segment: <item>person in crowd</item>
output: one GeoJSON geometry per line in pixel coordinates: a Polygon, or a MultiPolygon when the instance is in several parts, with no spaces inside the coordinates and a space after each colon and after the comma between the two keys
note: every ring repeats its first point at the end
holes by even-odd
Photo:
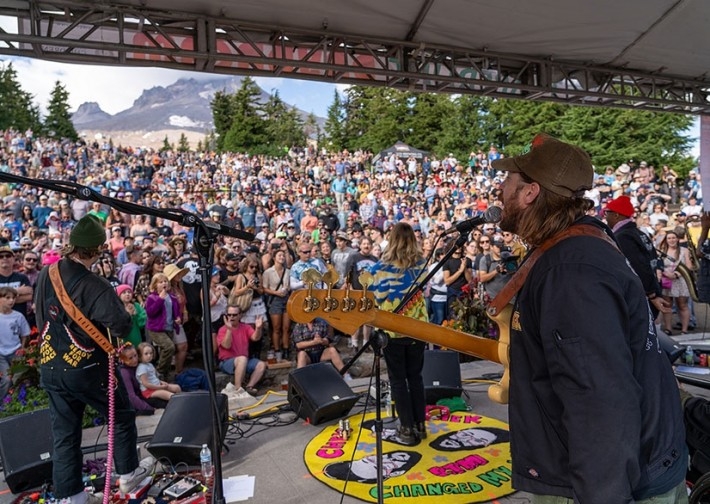
{"type": "Polygon", "coordinates": [[[133,289],[135,289],[136,283],[141,271],[143,270],[143,259],[141,247],[138,244],[134,243],[135,244],[126,246],[124,250],[127,258],[127,262],[121,266],[117,273],[120,283],[128,285],[133,289]]]}
{"type": "MultiPolygon", "coordinates": [[[[240,265],[241,277],[235,283],[235,288],[247,288],[251,290],[251,301],[247,310],[242,313],[240,321],[255,327],[256,317],[266,317],[266,307],[263,298],[264,291],[262,278],[259,261],[256,257],[256,254],[248,251],[247,256],[241,261],[240,265]]],[[[258,357],[260,355],[262,346],[262,340],[260,339],[250,343],[250,355],[258,357]]],[[[236,293],[233,290],[230,296],[236,293]]]]}
{"type": "MultiPolygon", "coordinates": [[[[38,279],[35,300],[38,327],[43,337],[40,364],[41,385],[48,395],[53,443],[53,494],[63,504],[101,503],[100,496],[85,493],[82,470],[81,429],[85,406],[89,405],[108,418],[108,354],[75,322],[60,308],[61,303],[50,279],[49,268],[44,268],[38,279]]],[[[105,279],[91,273],[91,266],[101,256],[106,237],[104,225],[93,216],[85,215],[72,230],[68,246],[63,249],[64,258],[57,263],[59,277],[72,301],[82,314],[98,326],[101,336],[106,339],[123,338],[131,329],[131,319],[113,288],[105,279]]],[[[119,491],[126,493],[152,472],[154,462],[147,458],[139,464],[137,449],[137,433],[134,410],[130,404],[123,381],[119,379],[115,390],[114,425],[115,446],[114,455],[115,470],[119,475],[119,491]]]]}
{"type": "MultiPolygon", "coordinates": [[[[669,305],[676,304],[681,324],[681,334],[687,334],[690,317],[690,311],[688,303],[690,294],[688,285],[678,269],[679,264],[684,265],[688,270],[692,270],[692,263],[687,248],[680,247],[678,234],[674,231],[668,231],[658,248],[662,254],[662,261],[663,267],[661,281],[662,292],[664,299],[669,305]]],[[[663,312],[663,329],[667,334],[672,335],[672,313],[670,309],[663,312]]]]}
{"type": "Polygon", "coordinates": [[[646,503],[657,502],[678,503],[687,501],[685,482],[687,451],[679,393],[670,363],[659,347],[647,297],[641,281],[608,238],[610,230],[597,219],[586,215],[590,205],[583,192],[593,186],[594,171],[589,155],[580,148],[539,133],[521,155],[493,161],[493,169],[508,172],[501,186],[504,207],[500,228],[516,234],[531,247],[535,258],[515,299],[510,328],[510,396],[509,413],[513,488],[531,493],[542,503],[563,499],[592,503],[627,502],[646,503]]]}
{"type": "Polygon", "coordinates": [[[4,399],[8,392],[12,383],[12,378],[9,373],[12,364],[15,358],[15,353],[22,348],[26,348],[30,333],[30,327],[24,315],[13,309],[17,295],[15,289],[11,287],[0,287],[0,400],[4,399]]]}
{"type": "MultiPolygon", "coordinates": [[[[342,359],[338,351],[333,344],[332,330],[325,321],[316,318],[314,321],[302,324],[300,323],[295,324],[293,328],[293,339],[294,345],[297,351],[297,368],[305,367],[310,364],[329,361],[333,363],[337,370],[341,371],[344,366],[342,359]]],[[[344,377],[347,381],[351,379],[349,373],[345,373],[344,377]]]]}
{"type": "Polygon", "coordinates": [[[148,342],[141,342],[137,348],[139,360],[135,375],[139,382],[142,396],[146,399],[151,398],[161,399],[167,401],[176,393],[182,392],[180,386],[174,383],[169,383],[160,379],[157,371],[152,362],[155,357],[155,348],[148,342]]]}
{"type": "Polygon", "coordinates": [[[175,354],[175,345],[173,341],[173,334],[182,322],[182,314],[180,310],[179,303],[175,295],[170,293],[170,283],[165,273],[158,273],[152,278],[150,286],[150,293],[145,303],[147,318],[146,327],[148,340],[158,347],[159,357],[156,371],[165,379],[170,377],[172,360],[175,354]]]}
{"type": "Polygon", "coordinates": [[[147,315],[142,305],[135,301],[132,289],[128,285],[122,284],[116,287],[116,291],[120,299],[123,303],[125,309],[131,317],[132,321],[132,328],[130,333],[123,339],[128,343],[136,347],[144,340],[144,336],[143,332],[147,321],[147,315]]]}
{"type": "Polygon", "coordinates": [[[472,278],[472,265],[469,259],[465,256],[461,247],[457,247],[450,259],[443,265],[444,281],[447,286],[447,296],[448,310],[452,309],[453,302],[461,296],[463,287],[471,282],[472,278]]]}
{"type": "Polygon", "coordinates": [[[150,415],[154,414],[156,408],[165,408],[167,401],[160,399],[156,397],[144,398],[142,394],[138,380],[136,377],[136,370],[139,363],[137,348],[131,344],[127,344],[122,347],[120,357],[121,364],[120,369],[120,374],[125,385],[130,403],[135,410],[137,415],[150,415]]]}
{"type": "MultiPolygon", "coordinates": [[[[170,283],[170,292],[175,296],[178,301],[179,309],[182,315],[181,320],[188,321],[187,300],[183,286],[182,279],[189,271],[184,268],[179,268],[174,264],[169,264],[164,267],[164,272],[170,283]]],[[[188,343],[184,323],[178,327],[173,336],[176,351],[175,356],[175,372],[179,375],[184,369],[188,353],[188,343]]]]}
{"type": "MultiPolygon", "coordinates": [[[[359,277],[363,272],[368,271],[379,259],[372,254],[372,242],[369,237],[363,236],[360,241],[360,247],[357,252],[351,255],[347,269],[348,273],[347,278],[352,288],[356,290],[362,290],[363,286],[360,282],[359,277]]],[[[370,326],[365,325],[358,329],[351,337],[349,344],[349,348],[356,350],[369,339],[371,332],[370,326]]]]}
{"type": "MultiPolygon", "coordinates": [[[[104,278],[115,288],[121,284],[116,274],[116,263],[112,255],[104,252],[92,267],[92,270],[98,275],[104,278]]],[[[47,252],[43,256],[43,264],[47,254],[47,252]]]]}
{"type": "Polygon", "coordinates": [[[430,322],[436,325],[441,325],[443,321],[447,319],[448,315],[447,287],[444,278],[444,272],[439,264],[445,253],[444,248],[438,248],[434,253],[434,261],[429,267],[429,272],[438,266],[439,268],[429,282],[428,289],[428,294],[429,304],[428,311],[430,318],[430,322]]]}
{"type": "Polygon", "coordinates": [[[0,242],[0,287],[12,287],[17,292],[17,296],[15,300],[14,309],[26,316],[28,315],[28,309],[33,297],[33,289],[27,276],[23,273],[15,271],[15,255],[9,244],[0,242]]]}
{"type": "Polygon", "coordinates": [[[135,291],[134,291],[136,299],[140,304],[145,304],[145,301],[150,293],[150,284],[151,280],[155,274],[164,272],[165,262],[162,256],[154,255],[149,253],[147,259],[143,262],[142,269],[136,278],[135,291]]]}
{"type": "MultiPolygon", "coordinates": [[[[422,373],[424,361],[425,343],[398,333],[391,333],[388,344],[384,348],[384,356],[386,361],[392,396],[400,422],[397,435],[404,444],[414,445],[426,437],[425,414],[426,403],[422,373]]],[[[370,288],[380,309],[390,311],[396,309],[425,267],[425,261],[416,242],[416,238],[411,226],[405,223],[398,223],[391,230],[389,243],[380,260],[370,269],[375,281],[370,288]]],[[[405,316],[428,321],[425,299],[421,294],[417,294],[406,306],[401,314],[405,316]]]]}
{"type": "Polygon", "coordinates": [[[213,347],[216,355],[217,349],[216,339],[219,328],[223,325],[223,316],[227,309],[229,292],[225,286],[220,283],[221,271],[220,267],[214,266],[211,271],[209,291],[209,303],[210,309],[211,331],[214,345],[213,347]]]}
{"type": "Polygon", "coordinates": [[[348,279],[349,268],[352,258],[357,252],[349,246],[351,241],[347,233],[343,231],[339,231],[336,235],[336,249],[331,252],[331,262],[339,276],[338,282],[335,285],[336,288],[341,288],[348,279]]]}
{"type": "Polygon", "coordinates": [[[506,248],[502,239],[492,239],[491,244],[490,253],[480,261],[478,275],[485,292],[490,299],[493,299],[508,282],[517,263],[515,260],[505,261],[502,256],[503,251],[511,253],[507,246],[506,248]],[[513,271],[508,270],[511,266],[513,271]]]}
{"type": "Polygon", "coordinates": [[[268,298],[267,305],[271,327],[271,341],[274,352],[282,352],[282,357],[287,361],[290,357],[291,342],[290,337],[291,322],[286,309],[286,305],[290,292],[291,275],[286,263],[286,254],[284,250],[279,249],[274,252],[274,264],[263,273],[263,286],[265,294],[268,298]]]}
{"type": "Polygon", "coordinates": [[[634,270],[638,274],[650,303],[654,319],[662,312],[670,312],[670,304],[663,299],[661,287],[658,276],[659,259],[652,241],[646,234],[639,230],[634,219],[635,210],[629,197],[622,195],[607,203],[604,213],[607,223],[611,227],[620,249],[629,261],[634,270]]]}
{"type": "Polygon", "coordinates": [[[234,383],[238,393],[243,390],[255,397],[258,393],[257,385],[263,377],[266,370],[266,362],[256,357],[249,355],[249,342],[262,339],[263,318],[260,316],[256,319],[254,328],[250,325],[241,322],[242,311],[237,306],[229,305],[224,316],[224,324],[220,329],[217,336],[219,367],[223,372],[234,376],[234,383]],[[247,373],[249,377],[248,382],[244,385],[247,373]]]}
{"type": "Polygon", "coordinates": [[[176,234],[170,238],[168,242],[169,256],[171,261],[175,262],[187,256],[187,241],[185,236],[181,234],[176,234]]]}

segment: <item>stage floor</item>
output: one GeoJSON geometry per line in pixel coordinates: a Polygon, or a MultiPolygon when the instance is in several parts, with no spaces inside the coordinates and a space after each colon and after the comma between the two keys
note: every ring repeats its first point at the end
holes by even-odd
{"type": "MultiPolygon", "coordinates": [[[[337,424],[337,420],[315,426],[307,424],[289,411],[268,414],[255,419],[234,422],[227,436],[229,451],[222,454],[223,478],[244,475],[254,476],[254,495],[248,502],[260,503],[331,504],[335,502],[354,503],[361,501],[346,495],[342,500],[340,493],[323,484],[310,475],[304,462],[304,448],[327,424],[337,424]]],[[[508,407],[489,401],[487,394],[488,383],[476,382],[500,373],[502,367],[487,360],[461,364],[461,372],[464,383],[464,398],[475,413],[508,422],[508,407]]],[[[147,417],[138,417],[139,436],[145,440],[149,439],[160,419],[160,409],[158,414],[147,417]]],[[[88,448],[105,443],[105,429],[93,428],[84,430],[82,447],[88,448]]],[[[282,404],[287,405],[286,392],[281,395],[269,394],[261,405],[249,411],[256,412],[282,404]]],[[[522,492],[518,492],[498,499],[494,502],[517,504],[530,502],[529,495],[522,492]]],[[[355,392],[366,392],[370,386],[370,378],[359,378],[348,383],[355,392]]],[[[0,482],[0,504],[11,503],[15,498],[9,492],[3,476],[0,482]]],[[[697,395],[710,398],[710,390],[687,385],[687,389],[697,395]]],[[[364,399],[352,408],[350,415],[362,411],[364,399]]],[[[104,451],[95,455],[91,452],[86,458],[105,457],[104,451]]],[[[144,446],[145,442],[141,442],[142,453],[147,454],[144,446]]]]}

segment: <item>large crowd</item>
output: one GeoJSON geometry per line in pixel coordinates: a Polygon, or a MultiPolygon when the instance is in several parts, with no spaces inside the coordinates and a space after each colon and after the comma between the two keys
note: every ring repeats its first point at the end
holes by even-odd
{"type": "MultiPolygon", "coordinates": [[[[249,358],[262,359],[268,349],[294,361],[307,340],[317,337],[311,328],[293,327],[285,314],[285,301],[292,290],[304,287],[299,274],[308,266],[325,271],[330,264],[339,275],[338,288],[347,282],[359,288],[358,274],[374,265],[387,246],[389,230],[399,221],[411,224],[424,255],[440,259],[452,240],[446,232],[456,222],[480,215],[500,200],[503,173],[492,170],[491,162],[504,156],[496,147],[471,152],[467,159],[456,159],[455,155],[414,157],[375,156],[369,151],[330,152],[311,146],[291,148],[281,159],[235,153],[158,151],[154,149],[114,146],[110,142],[58,141],[12,130],[0,132],[0,172],[47,180],[64,180],[86,185],[102,195],[157,209],[182,208],[200,217],[255,234],[252,242],[220,235],[215,245],[210,290],[210,312],[215,343],[229,306],[240,301],[242,322],[255,328],[265,321],[265,338],[250,343],[249,358]]],[[[166,219],[126,214],[107,204],[83,200],[29,185],[0,183],[3,210],[0,228],[0,285],[19,289],[16,307],[33,324],[32,301],[26,290],[32,288],[41,268],[58,261],[74,225],[85,215],[95,215],[105,226],[107,237],[104,255],[93,268],[117,288],[128,311],[146,315],[130,337],[135,345],[144,341],[151,325],[150,298],[166,287],[176,299],[180,325],[171,341],[153,341],[161,356],[155,367],[162,378],[170,379],[184,368],[199,343],[202,314],[199,260],[192,246],[194,229],[166,219]]],[[[624,194],[631,198],[638,224],[661,248],[668,234],[684,234],[703,210],[699,171],[694,170],[682,181],[670,166],[655,167],[643,161],[628,161],[598,170],[593,189],[586,193],[593,204],[589,211],[602,219],[606,202],[624,194]]],[[[431,322],[440,323],[451,317],[451,301],[461,294],[464,285],[477,284],[491,296],[505,284],[500,266],[508,257],[521,258],[526,247],[510,233],[504,233],[492,223],[472,232],[467,245],[433,278],[427,290],[431,322]]],[[[306,352],[312,361],[332,344],[333,332],[323,338],[321,353],[306,352]]],[[[350,346],[356,349],[367,335],[350,335],[350,346]]]]}

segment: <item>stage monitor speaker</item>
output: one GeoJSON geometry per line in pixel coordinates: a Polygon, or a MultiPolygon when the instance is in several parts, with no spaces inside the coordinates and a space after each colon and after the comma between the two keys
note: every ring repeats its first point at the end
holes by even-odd
{"type": "MultiPolygon", "coordinates": [[[[210,394],[206,391],[193,391],[173,395],[167,405],[150,441],[146,446],[147,450],[157,459],[168,459],[174,466],[181,462],[194,466],[200,465],[200,459],[199,454],[203,444],[207,444],[212,447],[213,436],[212,425],[212,415],[214,410],[210,401],[210,394]]],[[[220,447],[223,443],[228,421],[227,396],[218,392],[216,396],[221,426],[221,432],[220,447]]]]}
{"type": "Polygon", "coordinates": [[[437,401],[444,398],[459,397],[463,392],[458,352],[438,350],[426,350],[424,358],[423,375],[427,404],[436,404],[437,401]]]}
{"type": "Polygon", "coordinates": [[[48,409],[41,409],[7,418],[0,422],[0,453],[6,482],[11,492],[15,494],[40,486],[52,479],[52,468],[53,440],[50,417],[48,409]]]}
{"type": "Polygon", "coordinates": [[[289,374],[288,395],[289,404],[293,410],[300,418],[307,419],[314,425],[329,421],[346,415],[357,401],[358,397],[345,382],[343,378],[329,361],[313,364],[294,370],[289,374]]]}

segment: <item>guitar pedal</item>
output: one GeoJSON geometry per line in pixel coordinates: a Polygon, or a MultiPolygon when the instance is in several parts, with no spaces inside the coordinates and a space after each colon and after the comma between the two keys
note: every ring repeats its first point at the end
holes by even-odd
{"type": "Polygon", "coordinates": [[[160,497],[163,493],[165,489],[169,488],[172,484],[176,482],[177,478],[175,475],[165,474],[153,484],[149,490],[147,495],[154,498],[160,497]]]}
{"type": "Polygon", "coordinates": [[[196,492],[202,487],[202,483],[198,480],[190,477],[186,477],[181,479],[163,491],[165,496],[175,499],[180,499],[188,496],[196,492]]]}

